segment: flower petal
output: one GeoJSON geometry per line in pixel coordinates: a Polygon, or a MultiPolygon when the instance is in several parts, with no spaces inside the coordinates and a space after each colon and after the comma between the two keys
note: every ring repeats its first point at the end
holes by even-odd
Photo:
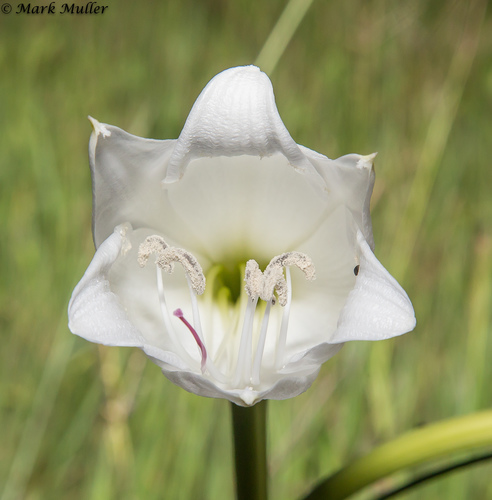
{"type": "Polygon", "coordinates": [[[72,332],[93,342],[98,342],[107,345],[137,345],[143,343],[143,338],[139,332],[128,319],[125,312],[121,306],[118,297],[111,291],[107,277],[111,267],[122,251],[127,230],[126,226],[120,226],[115,229],[113,234],[100,246],[82,279],[78,284],[73,293],[69,305],[69,327],[72,332]]]}
{"type": "MultiPolygon", "coordinates": [[[[90,139],[89,154],[93,186],[93,232],[96,248],[112,233],[115,226],[129,220],[133,227],[159,227],[161,221],[170,211],[160,184],[165,175],[166,164],[176,141],[172,140],[155,140],[139,138],[111,125],[103,124],[91,118],[94,129],[90,139]]],[[[176,227],[173,233],[179,233],[180,228],[176,227]]],[[[169,225],[170,233],[174,229],[169,225]]]]}
{"type": "Polygon", "coordinates": [[[112,235],[101,244],[83,277],[74,290],[68,307],[69,325],[71,332],[92,342],[114,346],[132,346],[139,347],[157,357],[165,364],[185,370],[188,366],[174,353],[150,344],[141,332],[129,318],[125,309],[119,297],[111,288],[109,277],[112,267],[121,254],[128,251],[127,232],[131,231],[131,227],[127,224],[116,227],[112,235]]]}
{"type": "Polygon", "coordinates": [[[376,153],[364,156],[356,154],[349,154],[334,160],[329,159],[300,145],[301,149],[321,175],[326,183],[326,189],[332,197],[336,198],[350,209],[357,224],[361,229],[364,236],[370,247],[374,250],[374,244],[370,211],[370,201],[375,180],[375,174],[373,164],[376,153]]]}
{"type": "Polygon", "coordinates": [[[268,387],[267,389],[259,391],[249,388],[237,390],[226,390],[222,389],[209,380],[204,378],[200,375],[189,371],[171,370],[161,366],[160,360],[153,360],[156,364],[160,365],[165,376],[175,384],[190,392],[201,396],[227,399],[240,406],[250,406],[255,404],[264,399],[282,400],[294,397],[306,391],[312,384],[316,378],[320,368],[319,364],[311,366],[311,370],[303,370],[303,373],[292,375],[282,375],[277,382],[268,387]]]}
{"type": "Polygon", "coordinates": [[[276,153],[269,157],[261,158],[243,155],[232,158],[222,157],[196,159],[190,163],[183,178],[178,182],[166,186],[167,197],[174,213],[179,213],[183,229],[179,236],[180,245],[195,253],[198,249],[212,261],[236,264],[253,258],[264,265],[274,256],[289,250],[296,250],[300,242],[306,239],[320,226],[334,206],[332,202],[323,198],[304,173],[294,170],[282,154],[276,153]]]}
{"type": "Polygon", "coordinates": [[[194,158],[205,157],[252,155],[261,157],[270,155],[276,152],[281,152],[295,168],[315,172],[312,166],[302,153],[284,125],[278,113],[271,83],[268,77],[255,66],[246,66],[228,69],[217,75],[209,82],[196,101],[189,115],[171,156],[165,182],[175,182],[181,178],[189,162],[194,158]]]}
{"type": "Polygon", "coordinates": [[[413,307],[406,293],[397,282],[380,263],[372,252],[362,233],[358,230],[357,241],[359,248],[360,267],[354,288],[350,293],[346,303],[340,314],[337,330],[332,338],[330,343],[344,342],[354,340],[382,340],[406,333],[414,329],[416,322],[413,307]]]}

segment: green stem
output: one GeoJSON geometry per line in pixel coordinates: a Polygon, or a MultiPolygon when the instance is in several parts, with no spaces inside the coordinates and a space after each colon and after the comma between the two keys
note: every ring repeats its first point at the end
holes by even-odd
{"type": "Polygon", "coordinates": [[[252,407],[240,407],[231,402],[235,457],[236,481],[237,500],[267,500],[268,496],[267,487],[266,431],[266,414],[267,402],[263,401],[252,407]]]}
{"type": "Polygon", "coordinates": [[[407,433],[377,448],[365,456],[355,461],[319,484],[304,500],[342,500],[359,491],[370,484],[391,474],[428,461],[445,457],[457,452],[470,451],[475,448],[492,445],[492,410],[443,421],[407,433]]]}

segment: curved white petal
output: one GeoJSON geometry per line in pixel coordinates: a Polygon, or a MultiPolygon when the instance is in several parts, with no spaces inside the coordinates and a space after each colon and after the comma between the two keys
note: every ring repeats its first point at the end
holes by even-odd
{"type": "Polygon", "coordinates": [[[181,361],[172,351],[150,345],[146,338],[130,319],[120,298],[113,290],[110,281],[109,275],[115,262],[124,254],[130,250],[127,235],[131,230],[130,225],[119,225],[114,231],[100,246],[86,272],[74,290],[68,307],[69,325],[71,332],[92,342],[114,346],[135,346],[158,354],[162,362],[182,369],[186,368],[186,364],[181,361]]]}
{"type": "Polygon", "coordinates": [[[359,248],[360,267],[354,288],[349,295],[338,322],[338,329],[330,342],[344,342],[352,340],[382,340],[406,333],[415,328],[416,322],[413,307],[406,293],[397,282],[380,263],[372,252],[360,231],[357,235],[357,241],[359,248]]]}
{"type": "Polygon", "coordinates": [[[98,342],[108,345],[135,345],[141,343],[143,339],[139,332],[128,319],[120,304],[117,296],[111,291],[107,277],[112,265],[122,251],[127,227],[119,226],[114,231],[112,235],[100,246],[82,279],[74,290],[69,305],[69,327],[72,332],[91,341],[98,342]]]}
{"type": "Polygon", "coordinates": [[[321,175],[326,183],[326,189],[330,196],[349,208],[357,224],[361,229],[370,247],[374,250],[374,244],[370,211],[370,201],[375,180],[375,175],[373,163],[376,153],[364,156],[356,154],[348,154],[335,160],[331,160],[303,147],[300,147],[321,175]]]}
{"type": "MultiPolygon", "coordinates": [[[[113,232],[113,228],[124,221],[129,221],[133,227],[158,227],[162,218],[170,212],[159,182],[164,178],[167,162],[176,141],[170,140],[160,141],[140,138],[111,125],[103,124],[91,118],[94,129],[89,143],[89,154],[93,187],[93,232],[96,248],[113,232]]],[[[170,232],[179,233],[179,227],[174,228],[169,224],[170,232]]]]}
{"type": "Polygon", "coordinates": [[[280,151],[296,169],[313,171],[312,167],[286,129],[278,113],[271,83],[268,77],[255,66],[243,66],[226,70],[217,75],[209,82],[196,101],[189,115],[171,156],[165,182],[174,182],[181,178],[189,162],[195,158],[225,156],[230,157],[244,155],[267,156],[280,151]]]}

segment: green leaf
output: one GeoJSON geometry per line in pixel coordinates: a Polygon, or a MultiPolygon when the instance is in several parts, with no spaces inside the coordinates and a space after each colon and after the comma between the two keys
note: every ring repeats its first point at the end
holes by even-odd
{"type": "Polygon", "coordinates": [[[492,445],[492,410],[446,420],[411,431],[375,449],[367,455],[356,460],[339,471],[321,482],[306,496],[303,500],[339,500],[344,499],[373,483],[393,473],[434,460],[449,456],[458,452],[471,451],[477,448],[492,445]]]}

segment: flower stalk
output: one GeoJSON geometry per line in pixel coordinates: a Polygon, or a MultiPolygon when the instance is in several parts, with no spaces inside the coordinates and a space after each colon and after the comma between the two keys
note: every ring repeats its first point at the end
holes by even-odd
{"type": "Polygon", "coordinates": [[[267,500],[268,495],[266,440],[266,417],[267,401],[265,400],[251,407],[241,407],[231,402],[231,408],[233,429],[237,500],[267,500]]]}

